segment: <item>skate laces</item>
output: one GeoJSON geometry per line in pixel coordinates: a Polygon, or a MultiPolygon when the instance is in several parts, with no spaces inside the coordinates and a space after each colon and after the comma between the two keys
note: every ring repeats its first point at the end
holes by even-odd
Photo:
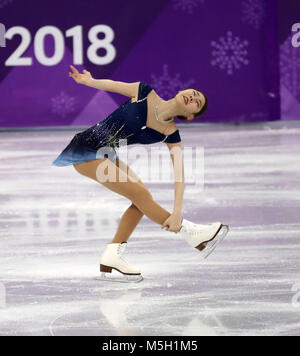
{"type": "Polygon", "coordinates": [[[206,225],[202,224],[198,224],[188,221],[186,225],[187,226],[183,226],[187,231],[190,230],[196,230],[194,229],[198,230],[201,229],[199,230],[204,230],[209,228],[213,225],[211,224],[206,225]]]}
{"type": "Polygon", "coordinates": [[[122,256],[123,252],[124,253],[126,246],[126,244],[121,244],[118,246],[118,249],[117,253],[121,260],[124,261],[127,265],[128,263],[122,256]],[[122,246],[123,245],[125,246],[122,246]]]}
{"type": "Polygon", "coordinates": [[[204,225],[191,223],[186,229],[186,232],[191,236],[199,236],[197,235],[208,229],[212,226],[210,225],[204,225]]]}

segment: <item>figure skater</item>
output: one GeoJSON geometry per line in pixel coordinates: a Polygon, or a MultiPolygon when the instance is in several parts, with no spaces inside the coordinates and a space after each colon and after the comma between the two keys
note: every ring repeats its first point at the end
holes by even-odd
{"type": "Polygon", "coordinates": [[[69,75],[77,83],[98,89],[122,94],[130,98],[103,120],[82,132],[76,134],[68,145],[55,160],[53,164],[57,166],[73,165],[77,172],[103,185],[114,192],[123,196],[130,200],[131,204],[122,216],[116,233],[112,241],[106,247],[100,259],[101,279],[112,279],[111,274],[113,269],[121,273],[121,281],[139,281],[143,279],[140,269],[131,265],[121,257],[128,240],[141,219],[145,215],[154,222],[160,225],[162,229],[180,234],[189,244],[203,252],[204,258],[208,256],[225,236],[229,230],[228,226],[218,222],[207,225],[197,224],[181,217],[184,186],[184,174],[181,137],[174,121],[174,115],[181,120],[191,121],[196,117],[204,113],[207,107],[207,98],[200,90],[190,89],[179,91],[175,97],[166,101],[159,97],[153,88],[147,82],[137,82],[131,83],[102,79],[94,79],[86,69],[81,73],[71,64],[69,75]],[[135,144],[149,144],[164,142],[168,147],[174,168],[175,188],[175,196],[172,214],[155,201],[147,188],[131,168],[124,162],[120,160],[115,148],[121,146],[123,141],[128,145],[135,144]]]}

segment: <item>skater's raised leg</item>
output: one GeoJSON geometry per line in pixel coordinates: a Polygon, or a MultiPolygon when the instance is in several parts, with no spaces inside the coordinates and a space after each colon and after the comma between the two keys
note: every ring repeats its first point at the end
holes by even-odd
{"type": "MultiPolygon", "coordinates": [[[[74,166],[77,171],[82,174],[91,178],[100,183],[109,189],[127,198],[145,215],[158,224],[162,225],[171,214],[157,203],[154,200],[151,194],[142,182],[133,177],[125,171],[121,169],[114,163],[106,158],[103,159],[81,163],[74,166]],[[106,176],[111,177],[107,180],[103,179],[103,172],[107,171],[106,176]],[[112,176],[109,176],[109,171],[112,172],[112,176]],[[106,164],[102,166],[103,162],[106,164]]],[[[195,224],[183,218],[182,223],[181,234],[191,246],[195,247],[201,251],[206,249],[207,243],[215,239],[225,226],[220,223],[216,223],[209,225],[203,225],[195,224]]],[[[228,230],[228,228],[223,235],[224,238],[228,230]]],[[[118,239],[122,239],[123,237],[119,235],[118,239]]],[[[135,228],[132,225],[131,230],[135,228]]]]}

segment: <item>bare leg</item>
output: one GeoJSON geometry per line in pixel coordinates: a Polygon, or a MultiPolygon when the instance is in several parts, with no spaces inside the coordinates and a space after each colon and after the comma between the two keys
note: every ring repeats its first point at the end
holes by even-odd
{"type": "MultiPolygon", "coordinates": [[[[121,219],[116,233],[111,243],[120,243],[128,241],[129,238],[144,215],[136,206],[132,203],[124,213],[121,219]]],[[[116,166],[118,167],[128,174],[134,178],[142,185],[144,185],[137,175],[135,173],[127,164],[118,158],[116,161],[116,166]]]]}
{"type": "Polygon", "coordinates": [[[120,243],[128,241],[129,238],[133,232],[140,221],[144,214],[133,204],[131,204],[127,210],[124,213],[121,219],[116,233],[112,241],[112,243],[120,243]]]}
{"type": "Polygon", "coordinates": [[[140,180],[136,181],[130,180],[130,176],[137,180],[137,177],[132,170],[121,161],[115,164],[106,158],[90,161],[74,165],[74,167],[79,173],[99,182],[96,172],[99,165],[106,160],[109,167],[116,170],[116,181],[100,182],[103,185],[109,189],[131,200],[132,204],[129,209],[125,212],[122,218],[116,235],[115,236],[116,241],[127,241],[130,235],[144,214],[153,221],[161,225],[171,214],[154,201],[152,196],[148,189],[140,180]],[[139,214],[137,210],[141,211],[139,214]]]}

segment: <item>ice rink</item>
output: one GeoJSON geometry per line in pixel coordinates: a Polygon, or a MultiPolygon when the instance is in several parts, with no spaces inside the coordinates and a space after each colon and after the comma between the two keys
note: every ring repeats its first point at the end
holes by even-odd
{"type": "MultiPolygon", "coordinates": [[[[73,167],[51,167],[52,162],[78,130],[56,130],[10,131],[0,132],[0,179],[0,252],[1,266],[0,289],[0,335],[267,335],[300,335],[300,122],[268,123],[235,125],[229,124],[178,125],[184,146],[200,147],[198,161],[204,180],[186,184],[182,216],[197,223],[223,222],[230,225],[231,229],[225,240],[204,263],[199,257],[199,251],[193,249],[175,233],[167,232],[144,216],[128,243],[126,259],[142,269],[144,281],[138,284],[110,283],[96,280],[100,253],[115,233],[121,215],[131,203],[127,200],[108,190],[100,184],[78,174],[73,167]]],[[[157,181],[145,181],[155,199],[166,209],[172,210],[174,192],[172,182],[157,181]]],[[[146,166],[137,172],[142,178],[147,177],[146,166]]],[[[185,162],[187,175],[191,167],[189,156],[185,162]]],[[[154,145],[168,154],[166,144],[154,145]]]]}

